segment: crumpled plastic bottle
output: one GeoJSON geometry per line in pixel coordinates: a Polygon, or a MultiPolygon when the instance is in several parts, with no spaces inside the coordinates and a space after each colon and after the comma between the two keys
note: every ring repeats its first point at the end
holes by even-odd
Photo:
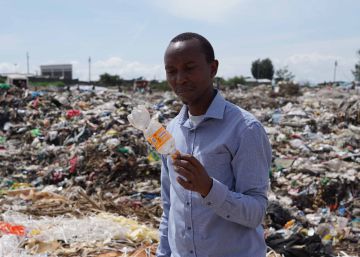
{"type": "Polygon", "coordinates": [[[169,154],[173,155],[177,153],[175,146],[175,141],[171,134],[158,122],[156,118],[151,119],[148,110],[142,105],[140,105],[135,108],[132,111],[127,117],[131,125],[138,129],[142,130],[145,137],[148,142],[161,154],[169,154]]]}

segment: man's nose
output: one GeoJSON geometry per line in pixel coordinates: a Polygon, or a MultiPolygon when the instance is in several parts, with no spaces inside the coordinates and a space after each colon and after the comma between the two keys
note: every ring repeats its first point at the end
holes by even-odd
{"type": "Polygon", "coordinates": [[[177,73],[176,80],[177,84],[182,84],[187,81],[187,76],[185,72],[180,71],[177,73]]]}

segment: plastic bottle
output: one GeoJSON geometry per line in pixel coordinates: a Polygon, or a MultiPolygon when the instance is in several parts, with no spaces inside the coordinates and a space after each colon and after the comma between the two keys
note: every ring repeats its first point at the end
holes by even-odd
{"type": "Polygon", "coordinates": [[[272,117],[272,123],[275,124],[279,124],[281,122],[282,118],[281,110],[280,109],[276,109],[273,114],[272,117]]]}
{"type": "Polygon", "coordinates": [[[340,205],[338,209],[338,215],[343,217],[344,215],[345,217],[346,212],[346,208],[344,202],[342,201],[341,200],[340,205]]]}
{"type": "Polygon", "coordinates": [[[139,104],[127,117],[131,125],[138,129],[142,130],[145,137],[148,142],[161,154],[172,154],[170,155],[176,154],[175,141],[171,134],[154,118],[150,120],[150,115],[145,106],[139,104]]]}

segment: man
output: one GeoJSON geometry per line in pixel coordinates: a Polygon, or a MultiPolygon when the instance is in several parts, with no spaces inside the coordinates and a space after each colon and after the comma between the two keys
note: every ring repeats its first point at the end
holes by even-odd
{"type": "Polygon", "coordinates": [[[213,79],[217,73],[218,65],[212,46],[204,37],[194,33],[183,33],[171,40],[164,57],[167,80],[171,88],[184,104],[179,114],[170,122],[168,129],[175,139],[177,151],[181,152],[174,157],[162,155],[161,188],[163,212],[160,228],[160,242],[156,256],[191,257],[261,257],[266,255],[266,247],[261,223],[265,214],[267,202],[268,173],[271,161],[271,150],[267,136],[261,124],[248,112],[226,101],[217,90],[213,88],[213,79]]]}

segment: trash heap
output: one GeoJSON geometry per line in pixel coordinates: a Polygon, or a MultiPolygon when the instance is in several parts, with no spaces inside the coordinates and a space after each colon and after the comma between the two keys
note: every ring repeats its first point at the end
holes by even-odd
{"type": "Polygon", "coordinates": [[[302,88],[301,92],[293,89],[295,85],[291,84],[288,91],[285,85],[277,93],[265,86],[239,92],[232,92],[228,94],[228,99],[247,109],[256,115],[264,125],[269,136],[273,150],[273,164],[270,174],[271,180],[270,201],[267,212],[266,227],[267,245],[276,252],[285,256],[331,256],[335,252],[339,253],[343,251],[358,255],[360,251],[359,243],[360,227],[360,200],[359,196],[360,164],[360,95],[355,95],[332,88],[302,88]]]}
{"type": "MultiPolygon", "coordinates": [[[[98,219],[88,220],[100,213],[105,213],[108,220],[111,215],[122,215],[112,218],[128,225],[136,221],[143,225],[144,235],[158,223],[161,210],[159,196],[160,189],[158,177],[160,164],[158,155],[150,149],[143,139],[141,134],[127,124],[127,116],[136,102],[131,100],[130,96],[113,91],[102,91],[96,92],[87,90],[58,92],[46,91],[25,91],[14,87],[0,88],[0,213],[4,214],[0,219],[4,226],[0,231],[0,256],[27,256],[32,253],[43,253],[47,256],[89,256],[101,256],[106,253],[104,256],[122,256],[149,251],[153,252],[157,239],[152,231],[151,241],[143,237],[121,237],[121,244],[116,243],[118,235],[108,236],[105,241],[100,230],[96,231],[92,241],[76,234],[72,236],[81,247],[67,242],[68,234],[48,241],[47,237],[52,236],[55,229],[67,230],[74,224],[89,224],[88,229],[103,225],[98,219]],[[31,234],[33,222],[42,223],[41,236],[35,237],[31,234]],[[11,228],[21,226],[26,233],[12,235],[11,228]],[[39,242],[30,247],[32,240],[39,242]],[[53,186],[50,191],[48,185],[53,186]],[[115,251],[109,253],[110,248],[115,251]]],[[[91,233],[85,229],[78,232],[85,235],[91,233]]],[[[113,227],[118,230],[119,226],[108,224],[109,230],[113,227]]]]}
{"type": "MultiPolygon", "coordinates": [[[[136,105],[143,104],[165,124],[180,111],[181,104],[172,93],[135,94],[120,93],[115,90],[26,91],[12,87],[2,87],[0,94],[0,256],[98,256],[154,256],[157,239],[155,231],[159,223],[161,213],[160,190],[160,163],[158,154],[146,143],[141,132],[128,124],[127,116],[136,105]],[[139,228],[140,237],[129,236],[139,228]]],[[[273,150],[273,164],[270,171],[271,185],[269,192],[269,205],[265,222],[266,240],[269,247],[268,256],[358,256],[359,251],[360,219],[359,177],[360,165],[360,95],[334,88],[304,88],[285,84],[273,91],[270,86],[237,89],[221,92],[227,99],[250,111],[263,123],[271,142],[273,150]]]]}
{"type": "Polygon", "coordinates": [[[1,95],[0,102],[2,109],[0,116],[0,140],[2,151],[0,152],[2,177],[6,178],[2,183],[9,186],[13,183],[30,183],[35,187],[42,184],[59,184],[66,187],[71,183],[81,185],[89,192],[93,192],[97,187],[106,188],[118,186],[122,180],[135,177],[139,174],[154,171],[158,167],[149,165],[146,156],[148,147],[142,138],[126,123],[126,116],[131,109],[130,97],[115,93],[96,93],[89,91],[77,93],[73,92],[54,93],[46,92],[25,92],[16,88],[12,88],[1,95]]]}

